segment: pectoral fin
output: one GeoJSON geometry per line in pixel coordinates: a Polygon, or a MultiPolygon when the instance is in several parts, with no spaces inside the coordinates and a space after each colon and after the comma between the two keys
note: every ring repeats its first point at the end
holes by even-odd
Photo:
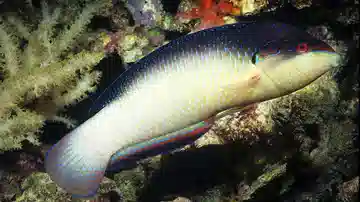
{"type": "Polygon", "coordinates": [[[252,91],[256,86],[260,80],[261,78],[260,74],[260,70],[256,69],[254,69],[244,77],[242,78],[240,78],[234,82],[229,84],[224,87],[225,90],[228,90],[241,93],[251,93],[252,91]]]}
{"type": "Polygon", "coordinates": [[[244,113],[248,111],[249,110],[253,109],[256,104],[256,103],[253,104],[245,106],[234,107],[229,109],[227,109],[218,113],[214,116],[214,120],[217,120],[224,117],[228,115],[231,115],[238,112],[244,112],[244,113]]]}
{"type": "Polygon", "coordinates": [[[257,70],[253,70],[243,77],[235,80],[229,81],[220,88],[220,92],[219,94],[221,102],[224,102],[226,106],[236,106],[244,104],[247,105],[253,98],[255,94],[254,94],[258,84],[261,78],[260,70],[255,69],[257,70]]]}

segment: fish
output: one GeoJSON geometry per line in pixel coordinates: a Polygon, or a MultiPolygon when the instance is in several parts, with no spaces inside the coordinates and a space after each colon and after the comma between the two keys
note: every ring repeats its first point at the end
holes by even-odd
{"type": "Polygon", "coordinates": [[[253,104],[287,95],[308,85],[333,68],[340,64],[340,55],[326,43],[313,37],[305,31],[291,25],[275,21],[245,21],[206,29],[179,37],[160,47],[134,63],[107,87],[94,102],[89,111],[91,117],[66,135],[47,151],[45,159],[45,169],[55,183],[69,193],[77,197],[90,197],[96,194],[106,171],[113,169],[122,169],[127,162],[132,162],[155,155],[167,152],[193,142],[211,129],[215,122],[222,117],[238,112],[253,104]]]}

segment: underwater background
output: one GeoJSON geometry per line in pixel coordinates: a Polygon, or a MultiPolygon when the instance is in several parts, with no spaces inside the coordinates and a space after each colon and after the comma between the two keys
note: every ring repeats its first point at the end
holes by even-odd
{"type": "Polygon", "coordinates": [[[61,0],[0,0],[0,201],[50,201],[143,201],[148,202],[171,201],[175,202],[270,201],[320,201],[336,201],[343,202],[358,201],[359,178],[358,173],[358,148],[359,64],[356,53],[359,47],[358,18],[358,1],[294,0],[219,0],[81,0],[77,1],[61,0]],[[96,197],[87,200],[73,198],[55,184],[45,172],[43,164],[45,152],[68,132],[93,115],[87,113],[94,100],[108,85],[135,62],[160,46],[180,36],[206,28],[235,22],[243,19],[271,19],[290,24],[302,29],[333,47],[344,58],[341,66],[327,73],[308,86],[289,95],[260,103],[249,110],[221,118],[209,132],[192,144],[175,151],[143,160],[120,172],[108,172],[96,197]]]}

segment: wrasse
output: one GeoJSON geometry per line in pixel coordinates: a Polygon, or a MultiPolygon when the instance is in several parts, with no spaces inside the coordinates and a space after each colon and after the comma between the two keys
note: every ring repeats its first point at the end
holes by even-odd
{"type": "Polygon", "coordinates": [[[47,152],[45,163],[45,167],[52,180],[68,192],[76,196],[87,197],[95,195],[106,170],[120,167],[128,160],[137,160],[183,146],[195,140],[210,129],[216,119],[235,112],[249,105],[289,94],[308,85],[340,62],[340,56],[327,44],[314,38],[307,33],[292,26],[276,22],[244,22],[211,28],[183,36],[161,47],[135,63],[112,83],[98,98],[91,109],[93,116],[65,136],[47,152]]]}

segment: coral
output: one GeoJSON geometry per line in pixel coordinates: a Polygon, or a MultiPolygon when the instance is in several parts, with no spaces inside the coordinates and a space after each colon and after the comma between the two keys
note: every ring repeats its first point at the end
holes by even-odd
{"type": "Polygon", "coordinates": [[[239,8],[238,15],[243,15],[251,13],[264,7],[267,5],[268,5],[268,0],[228,0],[235,6],[239,8]]]}
{"type": "MultiPolygon", "coordinates": [[[[100,4],[101,4],[101,7],[97,7],[97,9],[93,12],[97,15],[102,16],[106,16],[110,14],[112,10],[111,10],[113,6],[112,0],[84,0],[72,1],[54,0],[50,0],[46,2],[48,2],[49,6],[53,7],[62,8],[63,10],[63,14],[61,19],[59,19],[60,24],[61,23],[65,23],[71,21],[78,16],[79,12],[83,10],[84,6],[95,3],[100,4]]],[[[32,0],[33,4],[37,4],[35,3],[37,2],[32,0]]]]}
{"type": "Polygon", "coordinates": [[[121,55],[126,63],[133,62],[134,62],[144,56],[143,50],[149,43],[148,39],[135,33],[130,33],[125,35],[121,41],[119,42],[119,46],[120,50],[118,51],[119,55],[121,55]]]}
{"type": "MultiPolygon", "coordinates": [[[[50,178],[48,174],[39,172],[34,172],[26,178],[21,184],[21,191],[15,192],[13,193],[17,193],[16,198],[16,202],[27,202],[25,201],[38,202],[69,201],[85,201],[81,199],[75,199],[69,194],[55,184],[50,178]]],[[[116,190],[116,186],[114,182],[108,178],[104,178],[104,179],[100,185],[99,190],[97,195],[92,198],[97,199],[105,199],[104,195],[112,191],[116,190]]]]}
{"type": "Polygon", "coordinates": [[[300,9],[311,6],[312,2],[312,0],[292,0],[291,2],[294,6],[295,7],[298,9],[300,9]]]}
{"type": "Polygon", "coordinates": [[[137,201],[137,199],[139,192],[143,187],[145,182],[145,173],[141,166],[137,166],[134,170],[124,171],[115,175],[114,180],[117,186],[121,191],[122,199],[125,202],[133,202],[137,201]]]}
{"type": "Polygon", "coordinates": [[[237,201],[245,201],[251,199],[253,194],[259,189],[262,187],[267,185],[268,183],[282,175],[284,175],[286,171],[286,164],[282,164],[284,165],[274,165],[273,168],[266,172],[260,176],[253,182],[252,182],[250,186],[248,185],[244,185],[240,187],[239,186],[238,192],[236,197],[235,197],[237,201]]]}
{"type": "Polygon", "coordinates": [[[158,46],[162,45],[165,40],[165,36],[163,32],[159,29],[153,28],[155,29],[151,29],[147,31],[147,36],[148,38],[150,43],[154,46],[158,46]]]}
{"type": "Polygon", "coordinates": [[[358,199],[359,185],[359,176],[356,177],[348,181],[343,183],[339,188],[339,190],[340,190],[337,198],[341,201],[343,202],[347,202],[354,201],[358,199]]]}
{"type": "Polygon", "coordinates": [[[2,163],[0,170],[1,169],[8,172],[16,173],[20,176],[26,176],[36,171],[43,170],[43,165],[42,154],[38,153],[35,152],[37,151],[26,151],[28,152],[20,151],[15,151],[11,152],[5,152],[7,153],[0,155],[0,160],[2,163]]]}
{"type": "Polygon", "coordinates": [[[352,7],[348,7],[345,12],[343,12],[338,16],[337,20],[342,23],[347,24],[347,25],[354,24],[358,23],[359,19],[358,20],[359,16],[357,15],[359,15],[356,9],[357,8],[352,7]]]}
{"type": "Polygon", "coordinates": [[[217,145],[223,144],[224,143],[221,138],[214,133],[213,130],[211,130],[209,131],[194,142],[195,146],[198,148],[202,147],[203,146],[212,144],[217,145]]]}
{"type": "Polygon", "coordinates": [[[20,194],[21,192],[20,184],[21,180],[22,179],[18,176],[11,173],[9,173],[5,171],[0,168],[0,201],[4,202],[11,201],[15,198],[16,194],[20,194]]]}
{"type": "MultiPolygon", "coordinates": [[[[343,70],[329,72],[308,86],[287,96],[256,104],[252,108],[218,120],[213,128],[193,144],[169,153],[142,160],[135,169],[118,172],[109,178],[104,178],[97,196],[88,200],[95,201],[113,201],[110,195],[114,192],[125,201],[136,201],[143,196],[145,202],[148,195],[164,199],[155,201],[332,201],[355,201],[358,196],[358,149],[354,145],[358,138],[358,108],[359,100],[356,95],[359,89],[356,74],[359,70],[352,66],[348,70],[352,74],[341,82],[335,80],[343,70]],[[353,82],[345,85],[349,79],[353,82]]],[[[104,56],[103,52],[118,52],[125,62],[134,62],[164,43],[165,37],[163,30],[193,30],[195,19],[184,23],[169,13],[162,13],[159,19],[153,12],[161,13],[153,7],[146,8],[144,13],[139,12],[133,16],[138,24],[129,29],[129,20],[124,8],[118,4],[109,12],[109,0],[104,8],[93,12],[112,19],[112,29],[95,33],[86,33],[76,31],[75,35],[63,38],[66,45],[58,45],[62,34],[66,33],[65,24],[73,20],[80,9],[92,0],[82,0],[78,2],[70,2],[65,11],[55,10],[49,21],[41,20],[39,28],[34,31],[35,26],[25,26],[16,18],[9,16],[6,24],[0,18],[0,151],[21,147],[22,139],[38,144],[36,133],[46,120],[65,122],[70,127],[74,127],[74,122],[58,113],[68,105],[75,103],[86,95],[85,89],[93,90],[99,74],[91,68],[104,56]],[[60,54],[51,54],[59,47],[64,47],[60,54]],[[83,51],[84,47],[92,51],[83,51]]],[[[14,158],[12,150],[1,157],[10,153],[11,161],[0,160],[0,201],[76,201],[53,183],[47,174],[33,171],[42,169],[42,159],[25,151],[19,151],[19,158],[14,158]],[[10,171],[2,165],[12,164],[10,171]],[[22,183],[22,177],[30,174],[22,183]]],[[[272,1],[260,0],[228,0],[234,9],[229,13],[216,12],[190,14],[198,20],[217,20],[222,19],[221,23],[235,23],[234,15],[253,13],[272,1]]],[[[344,55],[347,49],[332,33],[331,23],[323,25],[314,21],[308,32],[329,44],[337,51],[344,55]]],[[[178,13],[190,11],[194,6],[192,1],[182,0],[178,13]]],[[[291,3],[305,11],[315,1],[297,0],[291,3]]],[[[349,25],[354,23],[356,16],[347,18],[339,17],[335,21],[349,25]]],[[[138,11],[144,10],[144,1],[122,1],[131,3],[138,11]]],[[[210,3],[216,6],[218,1],[206,1],[194,7],[209,8],[210,3]]],[[[318,15],[308,17],[296,17],[300,21],[305,18],[318,19],[318,15]]],[[[54,4],[59,3],[63,5],[64,1],[52,0],[54,4]]],[[[25,19],[38,19],[37,13],[42,12],[35,12],[34,17],[25,19]]],[[[290,18],[292,13],[287,12],[284,18],[290,18]]],[[[94,14],[89,13],[85,15],[86,20],[94,14]]],[[[85,22],[81,26],[80,31],[84,30],[85,22]]],[[[153,4],[161,1],[147,1],[153,4]]]]}
{"type": "Polygon", "coordinates": [[[223,187],[219,186],[217,186],[215,187],[210,189],[206,191],[203,195],[199,196],[192,197],[193,201],[210,202],[221,202],[223,197],[222,195],[223,187]]]}
{"type": "Polygon", "coordinates": [[[200,6],[192,8],[190,11],[180,12],[176,15],[181,18],[194,19],[200,19],[200,24],[194,29],[199,30],[200,30],[215,26],[219,26],[225,24],[223,17],[230,14],[235,13],[237,12],[235,7],[230,3],[224,0],[222,0],[218,3],[214,3],[211,1],[206,0],[202,0],[200,6]]]}
{"type": "Polygon", "coordinates": [[[196,31],[215,26],[219,26],[225,24],[235,23],[237,21],[232,16],[246,15],[254,12],[259,10],[269,4],[268,3],[267,0],[219,0],[221,1],[204,0],[198,1],[198,5],[193,5],[192,1],[184,0],[180,3],[179,10],[177,16],[180,20],[186,23],[193,19],[198,19],[201,21],[195,26],[194,31],[196,31]]]}
{"type": "Polygon", "coordinates": [[[329,110],[333,111],[339,100],[339,91],[335,80],[328,74],[323,76],[308,86],[289,95],[278,98],[257,104],[251,109],[245,112],[239,112],[232,116],[227,116],[219,120],[213,128],[213,132],[217,133],[219,137],[226,141],[245,140],[250,139],[255,141],[259,138],[258,134],[274,133],[278,132],[278,128],[288,123],[289,120],[298,127],[303,127],[304,124],[318,123],[322,123],[324,118],[321,117],[327,117],[325,113],[330,113],[329,110]]]}
{"type": "Polygon", "coordinates": [[[62,201],[66,202],[67,201],[71,201],[71,199],[69,195],[64,191],[59,188],[55,183],[53,183],[49,176],[45,173],[34,173],[25,179],[21,185],[21,189],[23,190],[22,194],[16,198],[16,202],[45,202],[62,201]]]}
{"type": "Polygon", "coordinates": [[[134,20],[137,25],[143,25],[147,27],[153,27],[161,22],[164,11],[163,10],[162,5],[160,0],[149,0],[145,1],[141,0],[123,0],[125,1],[125,5],[132,15],[134,20]]]}
{"type": "Polygon", "coordinates": [[[189,199],[184,197],[179,197],[174,200],[171,202],[193,202],[189,199]]]}
{"type": "Polygon", "coordinates": [[[322,166],[328,164],[334,163],[334,162],[339,155],[346,155],[356,151],[353,145],[353,140],[352,133],[356,125],[347,120],[336,123],[336,121],[329,120],[328,125],[321,130],[319,146],[310,153],[311,158],[314,160],[314,164],[318,166],[320,165],[322,166]],[[341,123],[341,127],[337,126],[341,123]]]}
{"type": "MultiPolygon", "coordinates": [[[[131,23],[131,15],[125,5],[125,1],[115,0],[96,0],[100,2],[105,5],[96,12],[96,18],[94,21],[94,25],[106,30],[109,31],[124,29],[131,23]]],[[[94,0],[81,0],[79,1],[62,1],[58,4],[64,5],[66,7],[71,7],[71,11],[76,11],[81,10],[81,5],[85,5],[94,0]]]]}
{"type": "Polygon", "coordinates": [[[185,24],[178,20],[178,18],[168,14],[164,14],[162,22],[162,23],[158,26],[165,30],[174,31],[176,31],[181,32],[185,30],[189,30],[191,29],[189,25],[185,24]]]}
{"type": "Polygon", "coordinates": [[[108,33],[102,33],[102,39],[104,43],[104,49],[107,53],[111,53],[115,51],[116,48],[117,50],[118,41],[119,43],[119,38],[120,38],[118,33],[106,34],[108,33]]]}
{"type": "MultiPolygon", "coordinates": [[[[283,188],[280,193],[288,201],[303,201],[305,198],[310,200],[319,201],[326,198],[335,197],[331,194],[334,186],[341,182],[342,176],[353,177],[356,173],[356,157],[358,150],[353,144],[354,135],[357,134],[356,125],[353,121],[357,115],[358,105],[358,98],[345,101],[340,99],[340,89],[334,78],[338,71],[335,70],[324,75],[306,87],[289,95],[278,98],[257,104],[252,110],[244,112],[240,112],[232,116],[228,116],[220,119],[208,134],[218,136],[224,142],[234,142],[241,141],[253,147],[267,137],[274,139],[266,142],[273,147],[278,144],[277,150],[282,157],[278,160],[295,159],[300,155],[302,160],[293,160],[298,163],[302,161],[309,161],[312,167],[308,167],[309,172],[319,173],[312,184],[311,192],[300,192],[301,194],[293,194],[290,198],[285,197],[287,192],[293,192],[298,189],[293,187],[294,179],[290,174],[283,182],[283,188]],[[296,144],[289,142],[280,143],[273,142],[279,137],[283,137],[299,143],[296,144]],[[291,144],[290,145],[290,150],[280,144],[291,144]]],[[[253,187],[252,191],[243,188],[235,194],[235,198],[241,198],[245,200],[254,198],[254,192],[263,189],[269,189],[267,184],[275,180],[271,179],[265,182],[259,187],[259,178],[248,185],[242,185],[248,188],[253,187]]],[[[276,155],[275,153],[267,157],[262,155],[257,157],[258,161],[262,164],[266,165],[270,163],[268,158],[276,155]]],[[[203,142],[202,147],[207,143],[200,139],[198,140],[203,142]]],[[[295,172],[290,167],[289,173],[295,172]]],[[[268,172],[266,172],[262,175],[267,176],[268,172]]]]}
{"type": "Polygon", "coordinates": [[[150,29],[146,28],[132,27],[125,30],[121,30],[116,33],[115,41],[110,40],[109,44],[113,44],[115,49],[116,49],[118,54],[122,57],[123,61],[126,63],[134,62],[146,55],[155,49],[160,45],[164,43],[165,38],[164,34],[161,30],[157,28],[152,28],[150,29]]]}
{"type": "Polygon", "coordinates": [[[0,152],[21,147],[21,141],[27,140],[34,144],[39,144],[36,134],[43,125],[45,120],[60,120],[71,121],[59,115],[59,111],[68,105],[76,103],[85,97],[87,92],[95,90],[94,84],[99,80],[100,72],[92,71],[92,67],[98,63],[104,56],[104,52],[91,52],[83,50],[79,52],[72,52],[73,45],[85,30],[86,26],[94,14],[103,5],[99,3],[87,4],[78,17],[66,28],[61,29],[57,27],[63,14],[60,8],[55,8],[52,13],[46,3],[42,3],[42,18],[36,30],[28,26],[18,18],[9,15],[8,20],[1,19],[0,24],[0,68],[2,79],[0,85],[0,152]]]}

